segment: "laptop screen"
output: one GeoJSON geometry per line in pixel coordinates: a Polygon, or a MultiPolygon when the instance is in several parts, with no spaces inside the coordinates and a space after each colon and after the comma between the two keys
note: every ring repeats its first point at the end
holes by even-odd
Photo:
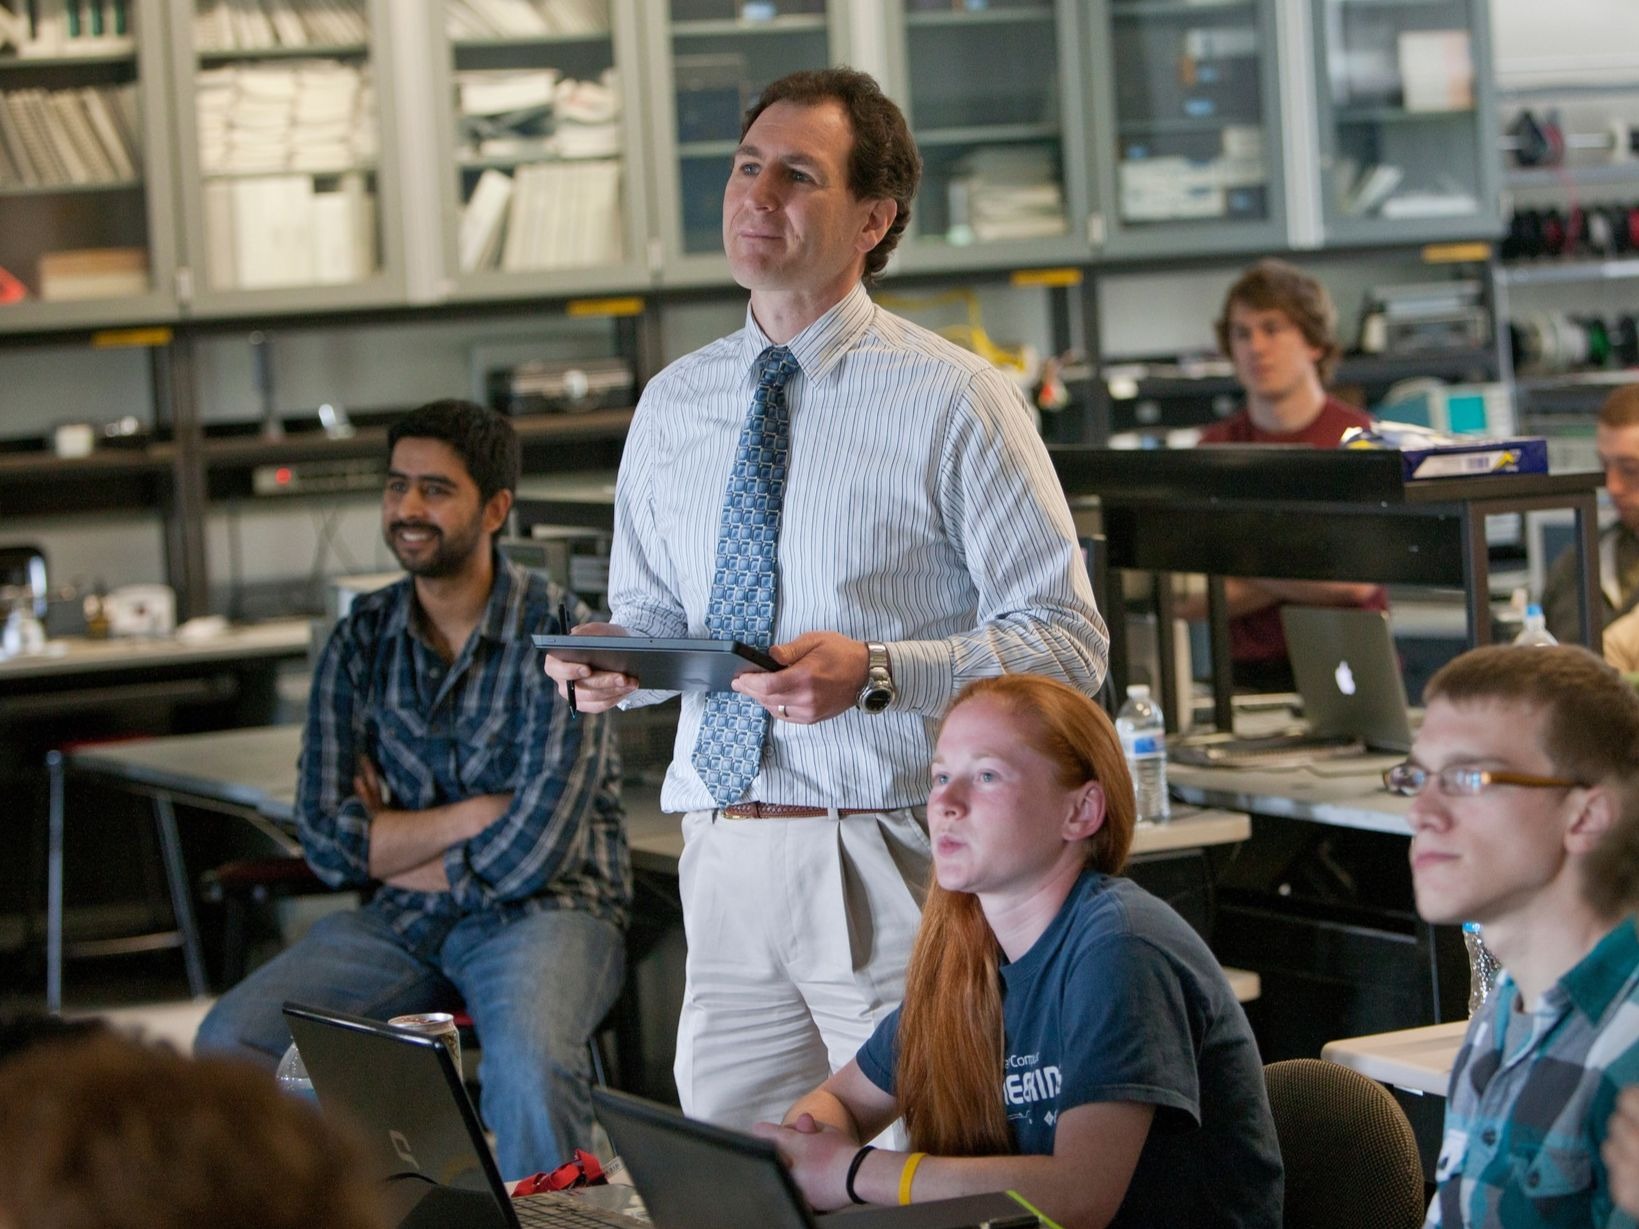
{"type": "Polygon", "coordinates": [[[477,1229],[517,1229],[517,1220],[451,1055],[440,1039],[412,1033],[379,1022],[287,1003],[283,1011],[325,1113],[340,1113],[360,1129],[371,1162],[387,1185],[391,1215],[406,1229],[463,1223],[477,1229]]]}
{"type": "Polygon", "coordinates": [[[1344,607],[1313,607],[1286,605],[1280,611],[1296,685],[1304,705],[1305,718],[1314,736],[1356,736],[1372,750],[1409,751],[1412,739],[1403,679],[1387,616],[1381,611],[1344,607]]]}

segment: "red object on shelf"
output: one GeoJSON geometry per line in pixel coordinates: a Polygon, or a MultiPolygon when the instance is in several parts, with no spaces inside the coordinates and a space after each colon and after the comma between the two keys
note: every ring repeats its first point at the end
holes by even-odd
{"type": "Polygon", "coordinates": [[[0,266],[0,305],[15,303],[26,299],[29,294],[26,286],[19,279],[4,268],[0,266]]]}

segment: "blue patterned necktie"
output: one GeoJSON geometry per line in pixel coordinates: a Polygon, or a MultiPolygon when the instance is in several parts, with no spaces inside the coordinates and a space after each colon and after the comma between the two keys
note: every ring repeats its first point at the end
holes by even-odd
{"type": "MultiPolygon", "coordinates": [[[[790,439],[785,387],[799,365],[787,347],[769,347],[757,358],[758,384],[740,438],[722,509],[714,572],[705,619],[711,638],[738,640],[765,650],[772,642],[775,605],[776,558],[790,439]]],[[[769,720],[767,711],[749,697],[731,692],[710,692],[690,761],[720,807],[742,801],[758,769],[769,720]]]]}

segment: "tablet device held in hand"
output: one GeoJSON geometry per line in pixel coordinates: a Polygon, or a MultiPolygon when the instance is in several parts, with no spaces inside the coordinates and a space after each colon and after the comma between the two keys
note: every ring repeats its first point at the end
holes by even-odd
{"type": "Polygon", "coordinates": [[[776,671],[783,667],[761,650],[737,641],[702,638],[650,638],[633,636],[537,634],[532,636],[533,645],[563,660],[584,663],[601,670],[618,672],[636,679],[643,689],[678,691],[730,691],[732,678],[749,671],[776,671]]]}

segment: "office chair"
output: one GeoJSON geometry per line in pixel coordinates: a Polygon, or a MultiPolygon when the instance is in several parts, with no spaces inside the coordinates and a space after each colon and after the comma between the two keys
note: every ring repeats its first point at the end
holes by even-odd
{"type": "Polygon", "coordinates": [[[1285,1170],[1284,1229],[1417,1229],[1424,1219],[1426,1203],[1422,1166],[1411,1124],[1391,1094],[1380,1085],[1347,1067],[1316,1059],[1295,1059],[1266,1065],[1265,1079],[1285,1170]]]}

